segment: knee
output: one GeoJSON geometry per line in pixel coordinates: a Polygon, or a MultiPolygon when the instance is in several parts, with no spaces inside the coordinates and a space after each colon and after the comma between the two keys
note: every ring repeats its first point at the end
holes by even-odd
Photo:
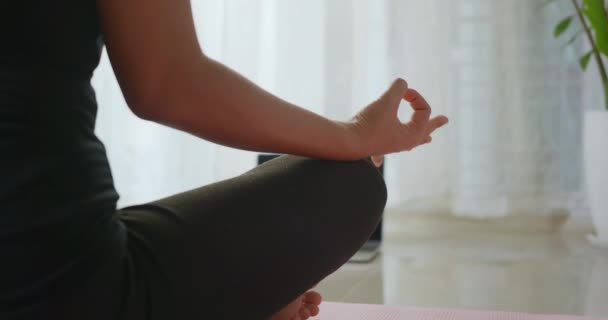
{"type": "Polygon", "coordinates": [[[347,161],[333,161],[313,159],[296,156],[282,156],[259,167],[255,170],[255,174],[264,179],[266,184],[282,190],[282,200],[307,209],[307,219],[323,221],[324,225],[336,223],[364,226],[368,229],[380,220],[387,198],[387,189],[383,178],[380,172],[369,160],[347,161]]]}
{"type": "Polygon", "coordinates": [[[387,199],[387,190],[385,182],[379,170],[369,160],[359,160],[350,163],[347,172],[338,178],[346,181],[346,185],[344,197],[343,201],[350,201],[355,208],[360,208],[360,210],[354,210],[343,213],[345,220],[351,220],[350,227],[357,228],[354,224],[360,224],[363,228],[367,238],[373,232],[382,217],[387,199]]]}
{"type": "Polygon", "coordinates": [[[335,206],[331,213],[336,221],[341,222],[341,226],[354,230],[359,228],[363,228],[362,232],[372,232],[382,215],[387,199],[387,187],[380,172],[369,160],[362,160],[346,162],[340,161],[328,161],[307,159],[310,174],[321,178],[317,185],[321,192],[328,196],[327,200],[335,206]]]}
{"type": "Polygon", "coordinates": [[[347,162],[319,160],[292,156],[285,156],[257,169],[256,174],[265,179],[265,184],[277,190],[281,197],[277,201],[282,211],[278,216],[283,225],[289,234],[285,239],[294,239],[293,246],[303,248],[299,251],[299,257],[310,253],[309,261],[316,261],[307,267],[313,276],[307,277],[307,282],[303,287],[310,286],[337,269],[353,255],[370,237],[380,220],[387,200],[387,188],[379,171],[370,161],[364,160],[347,162]],[[302,243],[301,238],[311,234],[315,235],[302,243]]]}
{"type": "Polygon", "coordinates": [[[349,259],[369,238],[376,228],[382,217],[387,198],[387,189],[383,178],[379,171],[370,161],[364,160],[349,162],[326,161],[313,163],[317,174],[324,175],[323,181],[319,186],[327,196],[321,197],[327,200],[327,211],[309,215],[319,221],[314,228],[319,247],[317,251],[320,260],[328,262],[332,267],[328,270],[333,271],[349,259]]]}
{"type": "Polygon", "coordinates": [[[359,160],[354,162],[338,163],[335,165],[344,167],[343,170],[336,170],[336,176],[333,178],[341,180],[344,185],[343,196],[348,200],[364,208],[369,208],[369,211],[381,213],[384,209],[387,199],[387,190],[385,182],[380,172],[370,160],[359,160]]]}

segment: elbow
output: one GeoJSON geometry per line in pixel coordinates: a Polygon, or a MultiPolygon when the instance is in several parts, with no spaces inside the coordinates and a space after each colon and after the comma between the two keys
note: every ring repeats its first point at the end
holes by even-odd
{"type": "Polygon", "coordinates": [[[149,121],[158,122],[162,116],[160,116],[159,107],[154,104],[145,97],[132,97],[130,98],[126,98],[128,107],[138,118],[149,121]]]}
{"type": "Polygon", "coordinates": [[[156,122],[163,122],[166,117],[166,112],[168,104],[168,100],[167,87],[162,85],[140,84],[139,87],[128,90],[123,90],[126,103],[131,111],[139,118],[145,120],[156,122]]]}

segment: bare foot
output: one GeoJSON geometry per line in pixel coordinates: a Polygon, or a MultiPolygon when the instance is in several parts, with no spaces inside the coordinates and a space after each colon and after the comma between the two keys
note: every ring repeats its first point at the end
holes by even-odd
{"type": "Polygon", "coordinates": [[[282,309],[278,312],[273,315],[270,320],[305,320],[310,318],[310,317],[318,315],[319,311],[319,305],[321,304],[322,298],[318,292],[314,291],[309,291],[297,298],[282,309]]]}

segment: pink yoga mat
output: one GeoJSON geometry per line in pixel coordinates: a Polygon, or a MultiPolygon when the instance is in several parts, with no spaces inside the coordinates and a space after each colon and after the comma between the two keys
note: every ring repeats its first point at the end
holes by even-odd
{"type": "Polygon", "coordinates": [[[608,320],[608,318],[581,317],[560,315],[539,315],[516,313],[485,311],[473,311],[442,309],[407,308],[401,307],[377,305],[350,304],[324,302],[321,306],[321,312],[314,320],[608,320]]]}

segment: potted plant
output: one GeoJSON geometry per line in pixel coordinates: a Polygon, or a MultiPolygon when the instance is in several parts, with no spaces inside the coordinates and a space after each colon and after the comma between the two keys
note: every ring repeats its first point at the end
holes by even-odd
{"type": "Polygon", "coordinates": [[[593,59],[599,71],[604,95],[604,104],[600,110],[590,110],[585,112],[583,136],[586,180],[587,184],[587,191],[592,218],[596,234],[590,237],[590,241],[599,246],[608,246],[608,76],[603,58],[608,56],[608,11],[603,0],[571,0],[573,13],[559,22],[554,29],[554,37],[560,37],[572,24],[572,20],[578,20],[582,28],[569,39],[568,44],[573,43],[578,36],[584,36],[592,48],[580,58],[579,63],[582,69],[586,70],[591,60],[593,59]]]}

